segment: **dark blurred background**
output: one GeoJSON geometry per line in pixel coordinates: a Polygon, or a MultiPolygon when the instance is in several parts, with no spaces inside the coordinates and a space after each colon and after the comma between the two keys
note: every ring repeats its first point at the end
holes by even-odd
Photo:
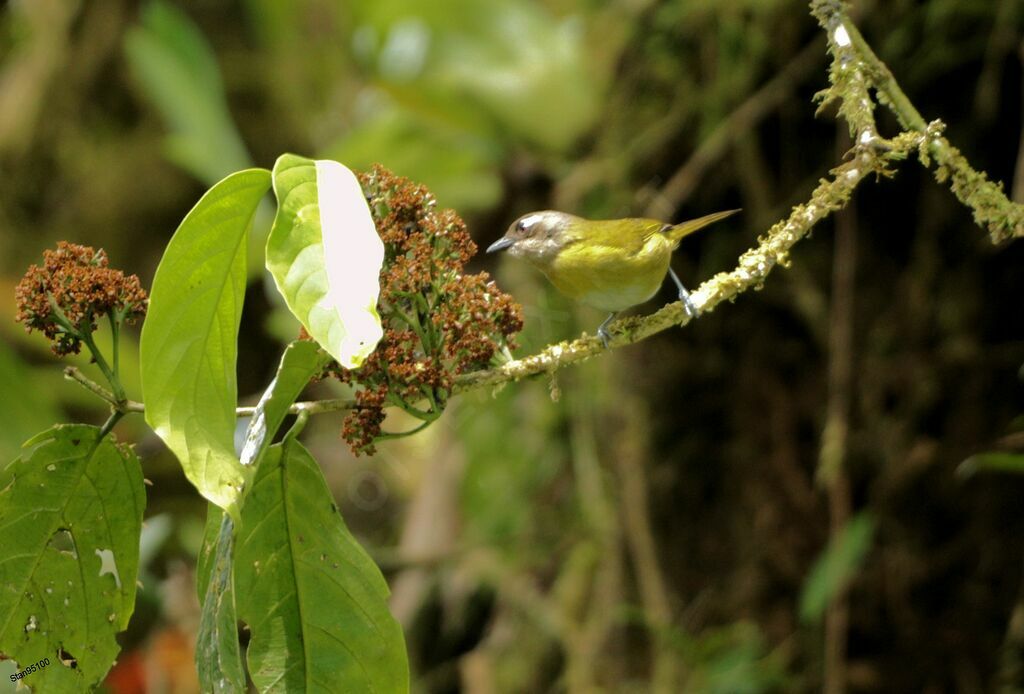
{"type": "MultiPolygon", "coordinates": [[[[349,524],[386,572],[396,615],[405,627],[417,692],[979,692],[1024,690],[1024,475],[1024,381],[1024,243],[993,246],[952,194],[912,159],[890,179],[865,180],[849,210],[821,225],[764,284],[683,328],[539,379],[457,398],[440,422],[415,438],[382,444],[374,458],[353,458],[339,437],[340,415],[320,415],[306,432],[349,524]]],[[[23,270],[60,239],[105,247],[113,263],[150,282],[164,246],[192,203],[223,174],[251,165],[269,167],[282,151],[337,159],[358,170],[382,163],[425,184],[466,219],[479,245],[492,242],[519,213],[553,207],[593,217],[648,215],[674,221],[737,206],[745,213],[687,240],[673,264],[689,285],[734,266],[736,257],[810,192],[847,149],[846,128],[811,100],[828,83],[825,39],[801,0],[493,0],[235,1],[12,0],[0,3],[0,326],[0,453],[9,460],[25,438],[57,421],[103,421],[96,399],[64,380],[44,341],[14,324],[13,287],[23,270]]],[[[1018,0],[889,0],[853,3],[858,25],[926,119],[941,118],[965,155],[1024,203],[1024,5],[1018,0]]],[[[194,692],[190,645],[198,621],[192,566],[201,537],[204,506],[138,416],[118,424],[118,437],[136,442],[150,480],[139,607],[108,687],[113,692],[194,692]]],[[[257,222],[240,347],[240,394],[251,403],[265,386],[296,327],[268,290],[259,247],[270,221],[266,211],[257,222]]],[[[594,328],[603,316],[569,305],[526,265],[474,260],[525,306],[520,356],[594,328]]],[[[122,352],[129,394],[139,399],[136,345],[122,352]]],[[[895,119],[879,112],[882,134],[896,134],[895,119]]],[[[674,299],[668,288],[640,313],[674,299]]],[[[309,397],[338,394],[321,383],[309,397]]]]}

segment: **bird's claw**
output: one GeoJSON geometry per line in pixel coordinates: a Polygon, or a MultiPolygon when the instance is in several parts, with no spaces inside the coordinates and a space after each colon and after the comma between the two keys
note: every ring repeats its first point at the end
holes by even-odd
{"type": "Polygon", "coordinates": [[[698,317],[698,311],[689,293],[684,290],[679,296],[679,300],[681,301],[689,319],[694,319],[698,317]]]}
{"type": "Polygon", "coordinates": [[[597,336],[600,338],[605,349],[609,348],[610,335],[603,325],[597,329],[597,336]]]}

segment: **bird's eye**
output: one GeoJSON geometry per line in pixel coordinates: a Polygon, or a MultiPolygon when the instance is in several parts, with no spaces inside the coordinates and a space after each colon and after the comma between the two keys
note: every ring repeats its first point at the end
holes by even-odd
{"type": "Polygon", "coordinates": [[[516,229],[519,231],[525,231],[526,227],[524,222],[521,219],[516,225],[516,229]]]}

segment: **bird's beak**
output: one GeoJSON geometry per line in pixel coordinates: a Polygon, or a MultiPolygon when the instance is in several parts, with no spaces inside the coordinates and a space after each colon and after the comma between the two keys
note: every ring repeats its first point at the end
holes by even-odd
{"type": "Polygon", "coordinates": [[[515,242],[514,240],[506,237],[504,237],[497,240],[486,249],[486,253],[492,253],[504,250],[512,246],[515,242]]]}

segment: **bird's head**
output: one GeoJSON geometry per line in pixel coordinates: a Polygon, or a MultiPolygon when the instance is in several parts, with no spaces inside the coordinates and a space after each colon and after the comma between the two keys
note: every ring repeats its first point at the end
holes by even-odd
{"type": "Polygon", "coordinates": [[[504,236],[489,246],[486,252],[491,253],[506,250],[511,256],[523,258],[537,265],[545,266],[551,263],[564,246],[571,241],[570,227],[580,218],[558,211],[546,210],[523,215],[510,225],[504,236]]]}

